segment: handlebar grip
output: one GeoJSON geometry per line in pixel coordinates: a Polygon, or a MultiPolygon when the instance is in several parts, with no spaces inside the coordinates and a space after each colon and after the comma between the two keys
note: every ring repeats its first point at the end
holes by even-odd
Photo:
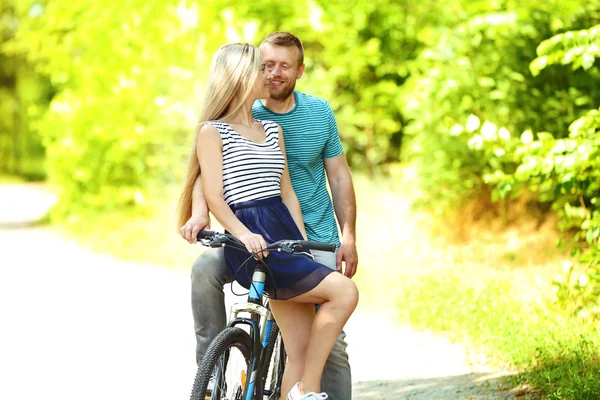
{"type": "Polygon", "coordinates": [[[300,243],[302,247],[303,248],[312,250],[316,250],[330,252],[335,252],[336,248],[336,244],[321,242],[317,242],[308,240],[306,241],[301,241],[300,243]]]}
{"type": "Polygon", "coordinates": [[[215,231],[207,230],[203,230],[199,232],[198,231],[197,238],[198,240],[205,239],[210,239],[214,237],[216,233],[215,231]]]}

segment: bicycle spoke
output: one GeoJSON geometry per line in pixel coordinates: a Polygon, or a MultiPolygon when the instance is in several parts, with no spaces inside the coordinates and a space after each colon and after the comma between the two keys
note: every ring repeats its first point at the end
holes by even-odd
{"type": "Polygon", "coordinates": [[[248,366],[244,357],[240,351],[236,348],[230,348],[226,353],[222,355],[214,369],[215,383],[210,400],[243,400],[243,391],[246,383],[248,366]]]}

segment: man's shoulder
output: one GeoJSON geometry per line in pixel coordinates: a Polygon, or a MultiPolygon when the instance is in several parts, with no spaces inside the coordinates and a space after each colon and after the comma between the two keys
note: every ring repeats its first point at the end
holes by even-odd
{"type": "Polygon", "coordinates": [[[301,104],[305,104],[311,107],[317,107],[322,108],[324,107],[329,108],[329,104],[328,103],[325,99],[299,91],[295,91],[298,99],[301,104]]]}
{"type": "Polygon", "coordinates": [[[257,99],[253,104],[252,109],[253,113],[264,111],[265,108],[260,99],[257,99]]]}

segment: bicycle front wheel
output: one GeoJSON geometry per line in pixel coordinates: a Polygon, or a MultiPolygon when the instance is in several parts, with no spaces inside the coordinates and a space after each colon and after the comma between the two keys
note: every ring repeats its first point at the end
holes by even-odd
{"type": "Polygon", "coordinates": [[[248,333],[239,328],[231,327],[221,332],[213,341],[209,347],[198,369],[192,390],[191,400],[243,400],[243,393],[246,382],[249,376],[252,348],[252,340],[248,333]]]}
{"type": "Polygon", "coordinates": [[[277,325],[273,323],[268,345],[265,352],[262,376],[263,378],[263,395],[264,400],[278,400],[281,395],[281,386],[286,360],[286,355],[280,331],[277,325]]]}

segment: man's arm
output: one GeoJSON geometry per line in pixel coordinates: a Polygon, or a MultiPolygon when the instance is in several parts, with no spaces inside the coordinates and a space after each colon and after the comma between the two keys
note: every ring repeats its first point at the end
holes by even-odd
{"type": "Polygon", "coordinates": [[[343,273],[350,278],[356,273],[358,262],[355,233],[356,229],[356,201],[354,188],[350,171],[343,153],[335,157],[323,159],[332,194],[335,213],[342,232],[341,248],[339,248],[336,262],[338,270],[342,271],[342,261],[347,265],[343,273]]]}
{"type": "Polygon", "coordinates": [[[180,228],[181,236],[190,243],[194,244],[197,240],[197,235],[199,231],[206,229],[210,229],[210,220],[208,206],[205,199],[203,191],[201,175],[199,175],[194,184],[192,194],[192,211],[190,219],[180,228]]]}

